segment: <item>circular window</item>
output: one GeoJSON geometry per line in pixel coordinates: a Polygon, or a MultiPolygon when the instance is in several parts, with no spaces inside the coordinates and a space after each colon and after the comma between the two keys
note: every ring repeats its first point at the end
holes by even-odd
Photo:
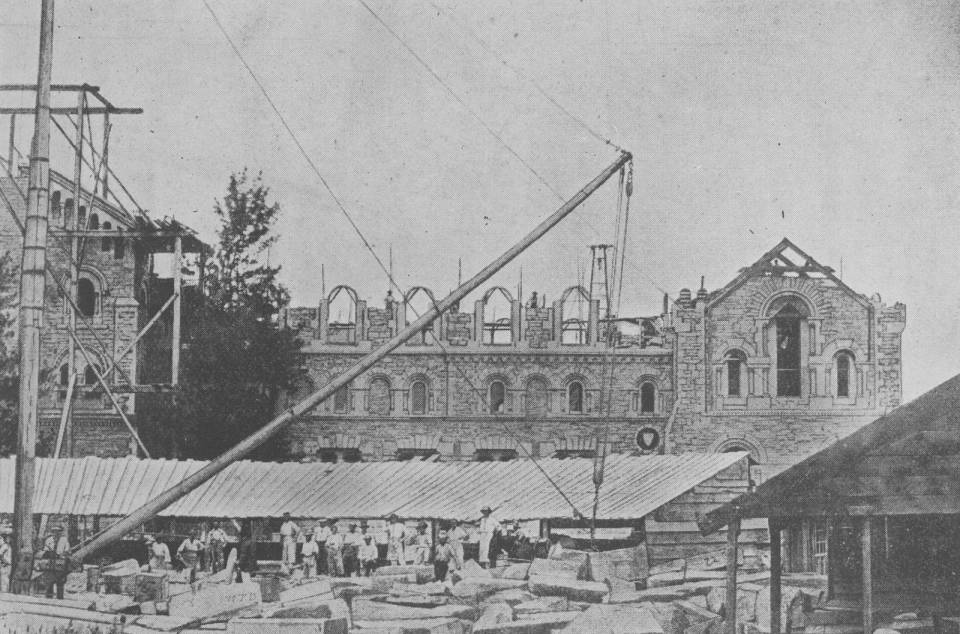
{"type": "Polygon", "coordinates": [[[660,444],[660,435],[659,431],[651,427],[644,427],[637,431],[635,438],[635,441],[638,448],[643,451],[652,451],[658,448],[660,444]]]}

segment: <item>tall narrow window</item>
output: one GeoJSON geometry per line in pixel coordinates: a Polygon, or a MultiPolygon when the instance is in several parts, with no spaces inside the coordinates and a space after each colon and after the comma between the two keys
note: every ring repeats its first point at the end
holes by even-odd
{"type": "Polygon", "coordinates": [[[568,386],[568,409],[569,413],[583,413],[583,401],[584,391],[582,382],[578,381],[573,381],[568,386]]]}
{"type": "Polygon", "coordinates": [[[119,237],[114,240],[114,259],[123,259],[125,255],[125,241],[119,237]]]}
{"type": "Polygon", "coordinates": [[[800,314],[790,303],[778,313],[775,321],[776,325],[777,367],[777,396],[801,396],[801,379],[800,314]]]}
{"type": "Polygon", "coordinates": [[[843,353],[837,356],[836,363],[836,375],[837,379],[836,392],[836,396],[846,398],[850,396],[850,376],[851,366],[850,355],[843,353]]]}
{"type": "Polygon", "coordinates": [[[742,396],[742,375],[745,363],[745,356],[739,349],[729,352],[726,358],[727,382],[727,395],[737,397],[742,396]]]}
{"type": "Polygon", "coordinates": [[[59,381],[61,386],[67,386],[69,382],[69,371],[68,364],[64,363],[60,368],[59,373],[59,381]]]}
{"type": "Polygon", "coordinates": [[[349,386],[344,386],[337,390],[334,395],[334,409],[335,413],[346,413],[349,409],[349,386]]]}
{"type": "Polygon", "coordinates": [[[80,312],[83,316],[90,317],[96,313],[98,300],[96,289],[94,284],[90,279],[84,278],[80,278],[77,282],[77,306],[80,312]]]}
{"type": "Polygon", "coordinates": [[[84,374],[84,385],[98,385],[97,371],[91,366],[86,366],[84,374]]]}
{"type": "Polygon", "coordinates": [[[505,384],[501,381],[494,381],[489,385],[488,398],[489,412],[495,414],[503,413],[505,409],[505,384]]]}
{"type": "Polygon", "coordinates": [[[385,416],[389,414],[390,410],[391,391],[389,381],[383,377],[376,377],[370,383],[368,395],[368,406],[369,412],[373,415],[385,416]]]}
{"type": "MultiPolygon", "coordinates": [[[[112,248],[112,238],[106,237],[101,239],[101,251],[105,252],[109,252],[112,248]]],[[[104,231],[108,231],[113,227],[109,221],[105,221],[102,227],[104,231]]]]}
{"type": "Polygon", "coordinates": [[[655,408],[656,392],[655,385],[651,382],[646,382],[641,385],[640,392],[640,413],[655,413],[655,408]]]}
{"type": "Polygon", "coordinates": [[[411,414],[418,415],[422,415],[427,413],[427,390],[425,381],[416,381],[411,385],[410,392],[410,408],[411,414]]]}

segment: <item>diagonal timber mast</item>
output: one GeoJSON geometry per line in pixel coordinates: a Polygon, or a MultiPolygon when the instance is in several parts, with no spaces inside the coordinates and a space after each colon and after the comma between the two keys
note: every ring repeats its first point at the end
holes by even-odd
{"type": "Polygon", "coordinates": [[[380,347],[361,358],[357,363],[329,383],[269,422],[257,432],[248,437],[179,483],[168,489],[101,533],[86,544],[78,547],[70,554],[74,559],[80,560],[102,549],[153,517],[166,507],[185,496],[234,462],[243,458],[297,418],[310,411],[403,344],[481,285],[543,236],[577,208],[593,193],[633,158],[629,152],[622,152],[615,161],[518,242],[380,347]]]}

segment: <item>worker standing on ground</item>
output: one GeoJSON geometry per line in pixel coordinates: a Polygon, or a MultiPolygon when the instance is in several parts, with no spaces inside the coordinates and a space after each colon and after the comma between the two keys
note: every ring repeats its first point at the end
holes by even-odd
{"type": "Polygon", "coordinates": [[[438,534],[436,547],[433,560],[435,577],[437,581],[445,581],[449,570],[458,570],[462,565],[462,561],[458,558],[456,546],[451,542],[450,543],[447,531],[441,530],[438,534]]]}
{"type": "Polygon", "coordinates": [[[387,556],[388,562],[392,565],[405,565],[405,560],[404,554],[406,531],[405,524],[401,522],[397,515],[394,514],[389,517],[388,532],[388,552],[387,556]]]}
{"type": "Polygon", "coordinates": [[[372,536],[368,534],[363,535],[364,545],[360,547],[359,554],[360,565],[364,576],[370,577],[371,573],[378,568],[379,554],[376,544],[372,543],[372,536]]]}
{"type": "Polygon", "coordinates": [[[458,520],[455,519],[450,522],[450,529],[448,532],[448,539],[457,552],[457,560],[462,564],[464,560],[464,544],[468,539],[468,534],[458,520]]]}
{"type": "Polygon", "coordinates": [[[287,569],[287,571],[296,565],[296,548],[297,538],[301,531],[300,527],[292,520],[289,512],[283,514],[283,522],[280,528],[280,532],[282,543],[282,555],[281,559],[283,567],[287,569]]]}
{"type": "Polygon", "coordinates": [[[413,548],[414,546],[414,565],[425,565],[429,563],[433,544],[431,536],[427,531],[428,525],[422,521],[418,524],[417,533],[414,537],[413,548]]]}
{"type": "Polygon", "coordinates": [[[314,531],[314,538],[318,545],[319,552],[317,556],[318,564],[318,571],[320,575],[328,575],[325,541],[330,536],[330,526],[333,522],[333,520],[320,519],[315,526],[314,531]]]}
{"type": "Polygon", "coordinates": [[[479,524],[479,562],[482,568],[488,568],[495,563],[495,554],[492,547],[495,535],[500,529],[500,522],[493,514],[492,509],[488,506],[484,506],[481,510],[481,518],[479,524]]]}
{"type": "Polygon", "coordinates": [[[225,564],[224,558],[227,542],[227,535],[220,522],[216,522],[207,535],[207,542],[208,562],[210,567],[210,571],[216,573],[223,569],[225,564]]]}
{"type": "Polygon", "coordinates": [[[349,528],[349,532],[344,536],[344,572],[347,577],[351,577],[360,570],[359,557],[359,549],[364,543],[363,538],[361,533],[357,531],[357,524],[352,523],[349,528]]]}
{"type": "Polygon", "coordinates": [[[62,525],[58,525],[52,528],[56,541],[56,554],[60,556],[68,554],[71,548],[68,538],[65,533],[64,527],[62,525]]]}
{"type": "Polygon", "coordinates": [[[203,542],[199,538],[199,530],[193,529],[190,535],[182,542],[177,551],[177,557],[184,566],[184,569],[189,571],[189,580],[192,584],[196,579],[196,574],[200,566],[200,555],[204,548],[203,542]]]}
{"type": "Polygon", "coordinates": [[[168,570],[171,560],[169,548],[166,544],[158,541],[151,534],[144,537],[148,555],[148,570],[151,572],[163,572],[168,570]]]}
{"type": "Polygon", "coordinates": [[[311,529],[307,529],[306,538],[301,551],[304,568],[304,576],[309,578],[316,574],[318,564],[317,557],[320,551],[319,545],[315,539],[314,531],[311,529]]]}
{"type": "Polygon", "coordinates": [[[329,576],[343,576],[344,572],[343,563],[343,556],[344,538],[342,534],[338,532],[338,527],[334,523],[330,528],[330,533],[325,542],[325,546],[327,557],[327,567],[329,576]]]}
{"type": "Polygon", "coordinates": [[[45,596],[52,599],[54,595],[54,589],[56,589],[56,598],[60,599],[64,599],[64,590],[66,578],[66,571],[61,572],[56,551],[57,542],[55,534],[50,534],[44,539],[43,548],[39,556],[43,570],[43,577],[45,585],[45,596]]]}
{"type": "Polygon", "coordinates": [[[243,580],[243,573],[251,574],[257,570],[258,566],[256,542],[257,542],[257,536],[256,529],[248,528],[249,524],[245,524],[240,533],[240,540],[238,548],[237,565],[235,581],[240,584],[243,580]]]}

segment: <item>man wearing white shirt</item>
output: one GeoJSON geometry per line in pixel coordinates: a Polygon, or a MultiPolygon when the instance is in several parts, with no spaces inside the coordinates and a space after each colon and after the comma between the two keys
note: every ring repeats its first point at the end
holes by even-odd
{"type": "Polygon", "coordinates": [[[281,526],[280,531],[282,546],[282,564],[288,568],[296,565],[296,542],[301,530],[297,524],[292,520],[289,512],[285,512],[283,516],[284,521],[281,526]]]}
{"type": "Polygon", "coordinates": [[[407,535],[405,524],[395,515],[391,515],[389,519],[388,531],[388,553],[387,558],[391,565],[405,565],[405,542],[407,535]]]}
{"type": "Polygon", "coordinates": [[[479,563],[484,568],[489,567],[491,561],[490,554],[490,547],[495,533],[500,530],[500,521],[493,515],[492,510],[489,506],[484,506],[481,510],[482,516],[479,523],[479,563]]]}
{"type": "Polygon", "coordinates": [[[344,576],[342,553],[344,545],[344,539],[343,535],[339,533],[336,525],[331,525],[330,534],[325,541],[325,546],[327,561],[328,574],[331,576],[344,576]]]}
{"type": "Polygon", "coordinates": [[[313,531],[308,529],[301,553],[303,560],[305,577],[311,577],[316,573],[318,564],[317,557],[320,551],[319,543],[315,540],[313,531]]]}

